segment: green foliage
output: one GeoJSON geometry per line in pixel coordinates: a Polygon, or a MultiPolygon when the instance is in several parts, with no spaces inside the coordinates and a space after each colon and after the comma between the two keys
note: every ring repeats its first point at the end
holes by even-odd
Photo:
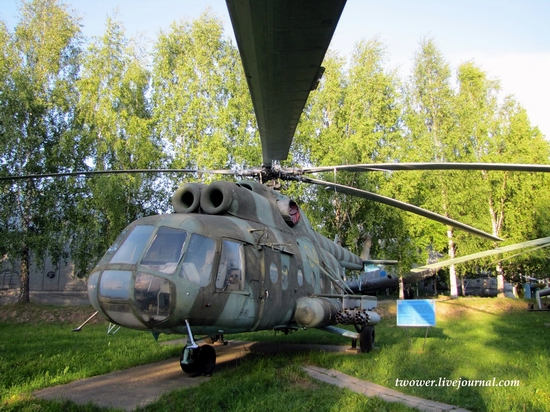
{"type": "MultiPolygon", "coordinates": [[[[510,97],[501,100],[498,84],[472,62],[466,62],[457,69],[457,89],[451,85],[451,72],[432,39],[427,39],[422,43],[408,88],[406,124],[409,131],[406,135],[405,155],[402,159],[410,161],[446,161],[512,163],[548,163],[549,146],[537,130],[531,127],[523,109],[510,97]]],[[[443,172],[426,172],[396,176],[396,195],[405,195],[405,200],[504,238],[509,244],[547,235],[546,225],[536,218],[542,214],[540,204],[546,202],[547,195],[540,190],[547,177],[541,174],[481,171],[477,172],[447,171],[443,172]],[[534,213],[525,213],[526,209],[534,213]]],[[[416,231],[439,251],[452,257],[471,253],[493,247],[490,243],[460,231],[447,230],[424,219],[414,218],[416,231]]],[[[488,260],[463,265],[457,268],[460,273],[475,272],[481,267],[489,270],[495,264],[488,260]]]]}
{"type": "MultiPolygon", "coordinates": [[[[22,1],[20,20],[13,33],[0,21],[0,175],[89,170],[158,168],[241,169],[261,165],[261,152],[253,109],[237,49],[224,33],[222,22],[208,11],[196,20],[176,22],[165,32],[160,32],[151,51],[127,37],[121,24],[108,17],[104,35],[83,45],[78,19],[57,0],[22,1]]],[[[410,78],[402,79],[386,67],[385,47],[378,38],[359,42],[348,60],[330,52],[323,63],[326,70],[318,90],[311,93],[286,165],[294,166],[416,161],[438,161],[548,163],[550,146],[516,100],[500,96],[499,84],[472,62],[465,62],[454,74],[432,38],[421,41],[410,78]]],[[[13,260],[22,259],[22,271],[48,252],[57,260],[69,251],[76,262],[78,276],[84,276],[125,226],[139,217],[170,210],[169,198],[181,179],[210,181],[212,176],[137,174],[89,178],[46,179],[1,185],[0,252],[13,260]]],[[[374,172],[364,173],[326,173],[320,177],[415,204],[515,242],[548,235],[550,228],[548,177],[542,174],[499,172],[374,172]]],[[[337,234],[343,245],[360,254],[365,238],[373,238],[371,257],[400,259],[400,272],[426,260],[429,247],[444,255],[463,255],[493,246],[489,242],[402,211],[330,191],[291,183],[285,191],[301,203],[314,227],[331,239],[337,234]]],[[[542,252],[501,263],[510,271],[535,274],[547,269],[542,252]]],[[[457,268],[462,274],[493,266],[489,260],[457,268]]]]}
{"type": "MultiPolygon", "coordinates": [[[[146,58],[139,53],[139,48],[125,37],[123,26],[108,17],[104,36],[91,43],[83,54],[81,72],[77,85],[80,94],[77,107],[80,151],[86,155],[86,168],[97,170],[147,169],[165,166],[165,157],[161,140],[155,135],[151,104],[148,98],[150,91],[150,74],[146,67],[146,58]]],[[[79,272],[85,274],[118,235],[124,227],[137,218],[159,212],[168,208],[163,185],[164,179],[154,174],[113,175],[90,178],[80,187],[78,208],[70,219],[79,223],[72,231],[72,253],[79,265],[79,272]]]]}
{"type": "MultiPolygon", "coordinates": [[[[67,12],[64,6],[55,0],[37,0],[21,4],[21,18],[13,34],[7,31],[5,24],[0,25],[0,47],[2,51],[0,67],[0,93],[2,97],[0,175],[21,175],[37,173],[59,172],[80,164],[81,153],[74,150],[72,144],[75,105],[77,93],[74,84],[79,68],[79,47],[80,35],[79,20],[67,12]]],[[[71,188],[62,186],[60,182],[44,179],[14,182],[3,186],[0,195],[0,202],[3,206],[0,210],[0,249],[12,259],[21,259],[21,301],[28,301],[28,269],[30,265],[30,251],[40,258],[48,251],[55,261],[59,259],[64,245],[65,222],[62,210],[72,206],[71,188]],[[67,192],[59,196],[61,186],[67,192]],[[60,239],[58,243],[51,243],[52,238],[60,239]]]]}
{"type": "MultiPolygon", "coordinates": [[[[306,112],[299,125],[296,140],[296,148],[302,161],[316,165],[355,164],[393,161],[395,148],[399,144],[401,137],[400,119],[401,109],[399,82],[395,74],[384,69],[384,48],[380,41],[376,40],[357,43],[348,68],[345,61],[334,54],[329,55],[324,64],[326,71],[319,89],[312,94],[306,112]]],[[[312,188],[313,197],[304,207],[311,219],[321,227],[321,231],[329,236],[337,234],[344,245],[356,253],[360,253],[367,235],[374,239],[370,256],[382,258],[408,256],[414,249],[402,215],[387,207],[371,202],[321,189],[312,188]]],[[[322,179],[377,192],[383,192],[388,180],[387,176],[376,172],[365,174],[340,172],[325,174],[322,179]]],[[[404,259],[404,265],[410,265],[410,259],[404,259]]]]}
{"type": "Polygon", "coordinates": [[[153,88],[152,103],[155,122],[155,132],[165,145],[173,167],[178,168],[223,169],[257,166],[261,163],[261,152],[258,144],[250,97],[237,50],[223,34],[223,26],[221,21],[206,13],[195,21],[174,23],[168,32],[160,34],[154,49],[153,60],[153,88]]]}

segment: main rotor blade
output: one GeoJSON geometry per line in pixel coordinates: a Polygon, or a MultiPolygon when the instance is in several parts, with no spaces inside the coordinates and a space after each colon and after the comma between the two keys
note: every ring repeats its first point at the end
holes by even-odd
{"type": "Polygon", "coordinates": [[[493,262],[494,266],[495,265],[500,262],[514,258],[540,249],[550,246],[550,243],[546,244],[544,244],[540,246],[535,247],[531,249],[525,250],[520,252],[503,258],[493,262]]]}
{"type": "Polygon", "coordinates": [[[109,175],[110,174],[129,174],[152,173],[186,173],[209,174],[240,175],[240,172],[229,170],[208,170],[186,169],[129,169],[127,170],[106,170],[82,171],[41,174],[36,174],[13,176],[1,176],[0,181],[11,181],[31,179],[52,178],[75,176],[109,175]]]}
{"type": "Polygon", "coordinates": [[[371,200],[391,206],[425,217],[443,224],[451,226],[493,241],[502,241],[502,239],[465,224],[419,207],[377,194],[352,187],[305,177],[300,181],[324,186],[337,192],[360,197],[371,200]]]}
{"type": "Polygon", "coordinates": [[[530,164],[483,163],[472,163],[430,162],[424,163],[391,163],[369,164],[343,165],[320,167],[310,167],[302,169],[304,173],[312,173],[336,171],[362,172],[377,171],[392,171],[415,170],[483,170],[506,171],[539,172],[550,172],[550,165],[530,164]]]}
{"type": "Polygon", "coordinates": [[[468,255],[461,257],[452,259],[423,266],[417,268],[411,269],[411,273],[418,273],[433,269],[437,269],[455,264],[461,263],[485,257],[512,251],[524,248],[527,248],[537,246],[550,246],[550,237],[547,237],[514,244],[468,255]]]}
{"type": "Polygon", "coordinates": [[[264,166],[272,166],[272,160],[286,160],[296,127],[310,92],[315,89],[323,71],[321,65],[344,7],[346,0],[262,0],[227,0],[227,5],[255,111],[261,140],[264,166]]]}

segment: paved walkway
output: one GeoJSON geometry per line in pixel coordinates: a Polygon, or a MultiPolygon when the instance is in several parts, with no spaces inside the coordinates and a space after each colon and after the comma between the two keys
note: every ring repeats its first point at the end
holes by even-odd
{"type": "MultiPolygon", "coordinates": [[[[92,403],[96,405],[130,411],[153,402],[163,394],[181,388],[196,386],[210,379],[209,377],[190,377],[182,372],[177,357],[167,360],[85,379],[62,385],[43,389],[35,392],[34,396],[44,399],[67,399],[79,404],[92,403]]],[[[369,396],[377,396],[389,402],[400,402],[423,411],[435,412],[444,411],[467,412],[463,409],[437,402],[426,400],[401,393],[392,389],[357,379],[334,370],[329,370],[312,366],[304,366],[303,368],[311,377],[369,396]]],[[[251,353],[275,354],[284,351],[299,351],[316,349],[334,352],[347,351],[348,347],[342,346],[236,341],[231,341],[226,345],[214,345],[217,357],[216,371],[235,364],[242,358],[251,353]]],[[[177,344],[183,347],[185,340],[163,342],[163,344],[177,344]]]]}
{"type": "Polygon", "coordinates": [[[458,407],[405,394],[395,390],[376,384],[358,379],[334,370],[330,370],[313,366],[303,366],[302,369],[312,377],[321,381],[335,385],[343,388],[347,388],[355,392],[371,397],[375,396],[389,402],[398,402],[417,409],[421,411],[432,412],[450,411],[457,412],[468,412],[467,410],[458,407]]]}
{"type": "MultiPolygon", "coordinates": [[[[46,388],[35,392],[34,396],[45,399],[67,399],[79,404],[85,404],[92,403],[102,407],[110,407],[130,411],[153,402],[163,394],[176,389],[195,386],[209,379],[208,377],[190,377],[182,371],[177,358],[163,361],[85,379],[54,387],[46,388]]],[[[328,351],[344,351],[348,348],[342,346],[275,343],[238,341],[231,341],[226,345],[214,345],[216,352],[216,371],[232,365],[251,352],[269,354],[284,351],[290,351],[311,350],[316,347],[328,351]]],[[[185,345],[186,339],[172,340],[160,344],[170,344],[185,345]]]]}
{"type": "MultiPolygon", "coordinates": [[[[153,402],[163,394],[180,388],[196,386],[210,378],[206,377],[190,377],[182,371],[177,358],[167,360],[80,380],[63,385],[47,388],[34,392],[34,396],[44,399],[67,399],[79,404],[86,404],[91,403],[103,407],[115,408],[130,411],[153,402]]],[[[227,363],[246,356],[254,342],[245,342],[233,341],[226,345],[214,345],[217,356],[216,369],[223,367],[227,363]]]]}

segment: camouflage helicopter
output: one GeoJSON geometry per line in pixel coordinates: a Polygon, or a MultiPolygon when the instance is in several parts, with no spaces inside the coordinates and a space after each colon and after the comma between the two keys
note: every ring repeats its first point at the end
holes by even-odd
{"type": "MultiPolygon", "coordinates": [[[[550,171],[550,167],[537,165],[471,164],[413,164],[359,165],[295,169],[281,168],[277,162],[287,158],[297,124],[310,92],[317,86],[324,70],[321,65],[345,4],[345,0],[226,0],[254,107],[262,146],[263,167],[241,171],[213,171],[179,170],[183,172],[217,173],[253,178],[236,182],[219,181],[209,184],[185,183],[171,197],[175,213],[142,218],[130,224],[108,250],[88,278],[88,292],[91,304],[105,318],[111,322],[129,328],[160,333],[187,334],[188,342],[183,349],[180,361],[183,371],[192,374],[212,374],[216,360],[216,352],[210,344],[199,345],[195,336],[206,336],[211,341],[222,340],[224,334],[264,330],[290,331],[298,329],[315,328],[349,337],[359,343],[360,351],[372,350],[375,336],[374,327],[381,319],[376,312],[376,297],[361,295],[361,290],[343,278],[343,270],[363,271],[366,265],[377,262],[362,258],[316,232],[296,202],[264,183],[274,180],[289,180],[324,186],[332,190],[387,204],[496,241],[501,239],[477,229],[418,207],[359,189],[311,178],[306,174],[334,170],[357,171],[419,169],[445,169],[550,171]],[[355,325],[356,333],[335,325],[355,325]]],[[[75,173],[40,176],[84,175],[96,172],[75,173]]],[[[141,171],[115,171],[124,173],[141,171]]]]}
{"type": "MultiPolygon", "coordinates": [[[[261,168],[239,172],[211,171],[257,178],[234,183],[219,181],[206,186],[198,183],[186,183],[173,194],[174,214],[143,218],[131,224],[108,251],[90,275],[88,289],[91,303],[105,318],[120,325],[155,332],[188,334],[189,338],[181,356],[181,368],[188,373],[211,373],[215,363],[215,350],[209,345],[198,346],[194,335],[212,336],[211,340],[219,339],[226,333],[265,330],[287,331],[300,328],[316,328],[350,337],[359,341],[360,349],[367,352],[372,349],[375,336],[374,327],[381,319],[375,311],[376,298],[355,293],[341,275],[344,269],[361,271],[370,261],[361,258],[314,231],[300,207],[290,198],[263,184],[275,179],[293,180],[325,186],[335,191],[354,195],[395,206],[496,241],[500,239],[471,227],[420,208],[358,189],[310,178],[304,175],[336,168],[282,169],[274,161],[286,160],[298,121],[310,92],[315,89],[324,70],[321,64],[345,4],[343,0],[303,1],[256,1],[228,0],[227,4],[257,118],[262,148],[263,164],[261,168]],[[356,333],[333,325],[351,324],[356,326],[356,333]]],[[[371,165],[337,166],[339,170],[362,171],[386,169],[486,168],[485,165],[425,165],[371,165]]],[[[534,170],[530,165],[515,165],[516,170],[534,170]]],[[[510,170],[511,165],[491,165],[495,169],[510,170]]]]}

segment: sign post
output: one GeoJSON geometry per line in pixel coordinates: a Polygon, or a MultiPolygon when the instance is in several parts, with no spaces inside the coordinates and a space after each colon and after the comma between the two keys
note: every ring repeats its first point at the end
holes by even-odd
{"type": "Polygon", "coordinates": [[[427,299],[423,300],[397,300],[397,326],[410,327],[426,327],[426,331],[423,349],[424,349],[427,337],[429,326],[436,326],[435,309],[435,300],[431,299],[427,299]]]}

